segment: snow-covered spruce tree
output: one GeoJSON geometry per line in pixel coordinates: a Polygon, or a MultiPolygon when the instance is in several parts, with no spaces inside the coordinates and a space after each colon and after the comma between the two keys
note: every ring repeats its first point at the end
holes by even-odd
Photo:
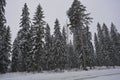
{"type": "Polygon", "coordinates": [[[26,71],[28,68],[28,63],[31,61],[27,59],[29,59],[28,56],[29,58],[29,53],[28,53],[30,50],[30,44],[29,46],[30,42],[29,44],[30,36],[30,31],[29,33],[30,27],[30,21],[28,9],[26,2],[22,10],[22,12],[20,26],[21,27],[20,31],[19,31],[16,39],[17,41],[18,49],[16,49],[18,53],[14,53],[14,52],[13,50],[13,55],[16,54],[18,54],[18,59],[20,62],[16,64],[19,64],[20,69],[19,67],[18,71],[26,71]]]}
{"type": "Polygon", "coordinates": [[[44,69],[47,70],[51,70],[51,65],[50,67],[52,60],[52,52],[51,54],[52,46],[52,37],[50,32],[50,28],[48,24],[47,23],[45,30],[45,57],[44,57],[46,65],[45,65],[44,69]]]}
{"type": "Polygon", "coordinates": [[[57,68],[61,70],[65,68],[66,60],[66,55],[64,45],[62,39],[62,35],[60,31],[60,25],[58,19],[56,19],[55,24],[54,31],[55,29],[54,34],[54,42],[53,55],[54,60],[53,65],[54,65],[54,69],[58,69],[57,68]]]}
{"type": "Polygon", "coordinates": [[[92,36],[90,30],[89,32],[89,28],[90,27],[86,26],[84,34],[84,38],[83,36],[84,40],[84,42],[83,40],[85,47],[84,48],[86,57],[86,61],[87,67],[88,65],[91,69],[94,65],[95,63],[95,58],[93,46],[91,40],[92,40],[92,36]]]}
{"type": "Polygon", "coordinates": [[[111,29],[110,33],[111,37],[112,45],[114,49],[113,48],[113,52],[111,56],[114,55],[115,57],[114,59],[113,57],[112,63],[113,61],[114,65],[120,65],[120,52],[119,54],[120,50],[120,43],[119,34],[114,24],[112,22],[111,24],[111,29]]]}
{"type": "Polygon", "coordinates": [[[44,25],[45,23],[43,19],[44,17],[42,9],[40,5],[41,4],[39,4],[36,10],[35,15],[33,19],[32,34],[32,39],[31,37],[32,41],[32,48],[30,52],[33,56],[32,60],[33,64],[32,62],[32,69],[31,67],[32,71],[39,71],[43,70],[45,64],[44,57],[44,40],[43,42],[44,34],[44,25]]]}
{"type": "Polygon", "coordinates": [[[9,30],[6,29],[6,24],[5,26],[6,21],[5,16],[5,11],[4,7],[6,6],[6,0],[0,0],[0,73],[4,73],[8,71],[7,70],[9,63],[10,59],[9,61],[9,51],[8,46],[9,48],[8,42],[9,42],[7,37],[8,37],[7,33],[5,33],[9,30]]]}
{"type": "MultiPolygon", "coordinates": [[[[104,49],[103,47],[104,60],[104,65],[107,66],[111,65],[112,63],[112,61],[110,60],[110,55],[112,47],[110,36],[109,30],[108,29],[105,23],[104,22],[102,27],[103,39],[103,43],[104,47],[103,45],[104,49]]],[[[111,57],[115,57],[113,56],[111,56],[111,57]]]]}
{"type": "Polygon", "coordinates": [[[24,32],[22,34],[24,34],[22,35],[22,40],[21,40],[22,44],[20,44],[22,48],[23,62],[24,65],[23,66],[25,68],[24,71],[28,71],[29,68],[29,66],[28,66],[31,61],[29,57],[31,56],[30,55],[29,52],[31,48],[31,45],[30,45],[30,35],[32,34],[30,33],[30,18],[29,18],[29,12],[28,11],[29,10],[26,3],[25,4],[23,9],[23,11],[21,16],[23,17],[21,18],[21,24],[20,27],[22,27],[22,31],[24,32]],[[23,36],[23,35],[25,35],[23,36]]]}
{"type": "Polygon", "coordinates": [[[72,5],[68,11],[67,14],[69,18],[71,26],[72,27],[70,27],[73,33],[73,40],[75,52],[78,56],[78,67],[77,65],[78,69],[81,65],[83,69],[86,70],[86,64],[87,66],[86,61],[86,56],[84,50],[84,46],[83,41],[84,41],[82,37],[83,37],[85,26],[89,24],[90,23],[92,18],[89,17],[90,14],[88,13],[86,13],[86,7],[83,5],[82,5],[80,1],[76,0],[74,0],[73,4],[72,5]],[[81,57],[81,61],[80,59],[81,57]]]}
{"type": "Polygon", "coordinates": [[[103,48],[104,50],[104,42],[103,44],[104,40],[102,29],[100,24],[98,22],[97,26],[98,36],[99,47],[99,51],[96,53],[98,53],[97,56],[98,61],[97,59],[99,66],[103,66],[104,64],[105,56],[103,50],[104,52],[103,48]]]}
{"type": "Polygon", "coordinates": [[[32,43],[33,39],[32,41],[33,32],[32,34],[33,28],[31,25],[28,36],[29,38],[28,42],[29,42],[28,46],[29,44],[29,49],[26,56],[27,56],[26,59],[26,63],[27,67],[26,65],[26,71],[29,72],[34,71],[32,70],[33,60],[33,54],[31,52],[33,46],[32,43]]]}

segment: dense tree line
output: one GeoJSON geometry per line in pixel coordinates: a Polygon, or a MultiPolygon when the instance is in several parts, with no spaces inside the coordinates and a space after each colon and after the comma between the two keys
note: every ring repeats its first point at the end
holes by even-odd
{"type": "Polygon", "coordinates": [[[111,25],[110,32],[109,30],[105,23],[103,23],[102,27],[98,22],[97,27],[97,35],[95,32],[94,38],[95,46],[96,60],[96,65],[99,66],[113,66],[118,65],[119,67],[120,63],[119,64],[120,60],[120,55],[119,51],[120,47],[119,49],[120,45],[120,41],[119,37],[120,39],[120,34],[117,30],[114,24],[112,22],[111,25]]]}
{"type": "Polygon", "coordinates": [[[29,9],[26,3],[25,3],[23,8],[22,11],[20,22],[20,29],[18,32],[17,36],[14,41],[11,50],[11,40],[10,27],[5,25],[6,21],[5,16],[5,12],[4,8],[6,4],[5,0],[1,0],[0,3],[0,73],[2,73],[7,72],[7,71],[9,67],[7,66],[11,66],[11,71],[14,72],[20,71],[21,72],[27,71],[28,72],[38,71],[39,72],[45,70],[62,70],[66,69],[79,68],[87,71],[87,67],[90,67],[91,69],[95,66],[108,66],[106,67],[112,66],[116,66],[116,65],[120,66],[120,34],[113,23],[111,23],[111,27],[110,31],[105,23],[103,23],[102,27],[98,22],[97,27],[97,31],[94,35],[94,45],[93,47],[92,39],[92,35],[90,31],[89,30],[89,26],[92,21],[92,18],[90,17],[90,13],[87,13],[86,7],[79,1],[78,0],[74,0],[71,6],[67,12],[67,14],[70,23],[66,26],[62,27],[58,19],[55,20],[54,26],[54,30],[53,34],[51,34],[51,30],[49,24],[43,19],[45,18],[43,10],[40,4],[37,6],[35,14],[31,22],[30,16],[29,9]],[[73,35],[73,41],[67,42],[67,33],[66,29],[68,26],[73,35]],[[12,56],[10,56],[10,53],[12,53],[12,56]],[[12,58],[11,60],[9,59],[12,58]]]}

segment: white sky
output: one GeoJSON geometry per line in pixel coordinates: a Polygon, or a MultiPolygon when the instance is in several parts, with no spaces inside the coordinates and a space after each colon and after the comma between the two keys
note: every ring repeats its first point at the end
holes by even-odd
{"type": "MultiPolygon", "coordinates": [[[[28,3],[27,4],[29,8],[30,14],[30,18],[32,19],[34,14],[36,10],[37,5],[40,3],[43,9],[45,16],[45,21],[48,22],[53,32],[54,24],[54,22],[56,18],[58,18],[60,22],[61,26],[65,25],[68,20],[66,13],[66,12],[69,8],[71,5],[73,1],[74,0],[5,0],[7,1],[6,12],[7,25],[10,25],[12,33],[12,42],[16,36],[19,29],[20,18],[21,12],[22,14],[22,9],[24,5],[24,3],[28,3]]],[[[119,31],[120,31],[120,0],[80,0],[84,6],[85,5],[87,8],[87,12],[90,13],[91,13],[91,17],[95,18],[93,19],[93,23],[90,25],[90,29],[93,34],[96,30],[96,26],[98,21],[99,22],[102,24],[104,21],[109,27],[112,21],[116,26],[119,31]]]]}

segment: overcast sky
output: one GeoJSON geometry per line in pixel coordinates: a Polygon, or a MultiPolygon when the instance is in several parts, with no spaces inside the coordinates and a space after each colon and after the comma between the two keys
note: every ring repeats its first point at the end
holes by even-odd
{"type": "MultiPolygon", "coordinates": [[[[16,36],[17,33],[19,29],[20,18],[21,12],[22,14],[22,9],[24,5],[24,3],[28,3],[27,4],[29,8],[30,14],[30,18],[32,19],[36,9],[37,5],[40,3],[43,9],[45,17],[45,21],[48,22],[52,30],[53,31],[55,19],[58,18],[60,22],[61,26],[65,25],[68,20],[66,13],[66,12],[69,8],[71,5],[73,1],[74,0],[5,0],[7,1],[6,12],[7,26],[8,24],[11,28],[12,34],[12,42],[16,36]]],[[[104,21],[109,27],[112,21],[116,26],[119,31],[120,31],[120,0],[80,0],[84,6],[85,5],[87,8],[87,12],[90,13],[91,13],[91,17],[95,18],[93,19],[93,23],[90,25],[90,29],[92,33],[96,31],[96,26],[98,21],[99,22],[102,24],[104,21]]]]}

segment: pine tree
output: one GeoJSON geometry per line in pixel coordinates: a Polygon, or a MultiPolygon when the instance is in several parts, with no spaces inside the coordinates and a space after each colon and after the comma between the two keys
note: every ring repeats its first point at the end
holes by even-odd
{"type": "Polygon", "coordinates": [[[78,65],[79,63],[78,67],[80,67],[80,62],[82,67],[84,70],[86,70],[86,56],[84,51],[84,47],[83,40],[84,42],[83,38],[84,30],[87,24],[88,25],[89,25],[91,21],[92,18],[89,17],[90,14],[88,13],[86,13],[86,7],[82,5],[80,1],[76,0],[74,0],[74,1],[71,7],[68,11],[67,14],[70,20],[71,27],[70,27],[73,33],[73,41],[75,49],[75,53],[77,53],[78,57],[78,65]]]}
{"type": "Polygon", "coordinates": [[[43,70],[45,63],[44,58],[43,60],[44,56],[44,44],[43,40],[44,36],[44,23],[45,23],[43,19],[44,18],[42,9],[40,5],[41,4],[39,4],[35,13],[35,15],[33,19],[34,23],[33,21],[33,28],[32,35],[33,33],[32,38],[32,49],[31,50],[33,51],[30,51],[33,56],[32,61],[33,61],[32,70],[35,71],[39,71],[43,70]]]}
{"type": "MultiPolygon", "coordinates": [[[[29,53],[28,53],[30,50],[29,39],[30,41],[30,31],[29,33],[30,27],[30,21],[28,9],[27,5],[25,2],[24,8],[22,10],[21,20],[20,25],[21,28],[19,32],[18,33],[16,40],[18,40],[17,46],[18,44],[18,49],[15,50],[20,50],[16,52],[18,52],[18,55],[20,63],[20,68],[17,70],[22,71],[26,71],[28,68],[28,64],[30,61],[28,57],[29,57],[29,53]]],[[[13,53],[13,55],[15,54],[17,53],[13,53]]]]}
{"type": "Polygon", "coordinates": [[[62,41],[62,35],[60,31],[60,25],[58,19],[56,19],[55,24],[54,30],[55,28],[54,35],[54,46],[53,50],[54,62],[53,64],[56,70],[57,68],[60,69],[64,69],[65,68],[66,60],[66,55],[63,42],[62,41]]]}
{"type": "Polygon", "coordinates": [[[10,51],[8,43],[9,41],[8,42],[9,35],[6,35],[10,33],[6,31],[8,31],[8,27],[7,29],[5,24],[6,22],[5,15],[5,11],[4,7],[6,6],[6,0],[0,0],[0,73],[4,73],[8,71],[7,70],[9,63],[10,60],[9,59],[10,54],[8,53],[10,52],[9,49],[10,51]]]}

